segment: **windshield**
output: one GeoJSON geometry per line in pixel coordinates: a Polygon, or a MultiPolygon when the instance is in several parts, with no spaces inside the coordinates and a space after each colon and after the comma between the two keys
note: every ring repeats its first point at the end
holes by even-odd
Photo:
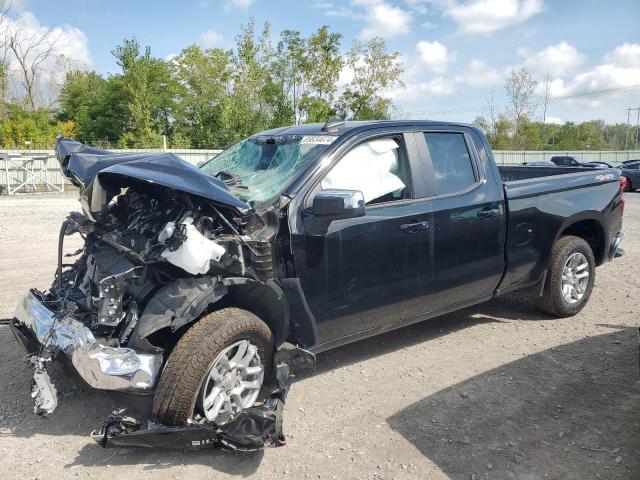
{"type": "Polygon", "coordinates": [[[274,136],[256,135],[239,142],[202,165],[200,169],[225,181],[234,195],[246,202],[266,203],[273,200],[293,181],[297,174],[337,138],[327,135],[292,135],[274,136]]]}

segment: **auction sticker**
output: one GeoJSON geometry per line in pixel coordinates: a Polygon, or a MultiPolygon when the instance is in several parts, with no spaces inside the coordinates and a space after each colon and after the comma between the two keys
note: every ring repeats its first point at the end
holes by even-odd
{"type": "Polygon", "coordinates": [[[323,135],[309,135],[307,136],[303,136],[301,140],[301,144],[317,144],[328,145],[334,142],[337,137],[329,135],[321,136],[323,135]]]}

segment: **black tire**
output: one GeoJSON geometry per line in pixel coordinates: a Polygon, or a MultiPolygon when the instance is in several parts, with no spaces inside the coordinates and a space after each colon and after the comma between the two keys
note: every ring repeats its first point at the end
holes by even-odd
{"type": "Polygon", "coordinates": [[[206,315],[194,324],[180,339],[168,358],[158,383],[153,402],[152,413],[162,423],[169,425],[185,425],[193,416],[197,398],[204,379],[213,361],[224,348],[240,340],[248,340],[258,347],[258,352],[265,368],[265,379],[263,385],[266,385],[270,378],[271,361],[274,348],[274,341],[272,333],[268,326],[254,314],[238,308],[225,308],[206,315]]]}
{"type": "Polygon", "coordinates": [[[593,252],[589,244],[583,238],[572,236],[562,236],[553,245],[548,272],[542,296],[536,302],[538,307],[551,315],[561,318],[573,316],[580,312],[589,300],[595,280],[595,260],[593,252]],[[589,280],[583,296],[576,304],[570,304],[565,301],[562,295],[562,276],[563,268],[571,255],[578,252],[582,253],[587,259],[589,271],[589,280]]]}
{"type": "Polygon", "coordinates": [[[630,192],[634,191],[634,187],[633,187],[631,182],[627,176],[627,183],[623,191],[626,192],[630,192]]]}

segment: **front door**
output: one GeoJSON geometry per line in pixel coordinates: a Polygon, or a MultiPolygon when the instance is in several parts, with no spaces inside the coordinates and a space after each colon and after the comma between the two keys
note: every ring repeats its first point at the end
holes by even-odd
{"type": "Polygon", "coordinates": [[[422,296],[428,296],[431,279],[432,229],[433,219],[430,200],[423,198],[424,183],[413,134],[393,134],[368,138],[356,144],[344,153],[319,183],[318,188],[357,190],[363,192],[366,204],[365,217],[332,221],[325,233],[293,235],[296,272],[317,325],[320,344],[324,344],[371,330],[379,329],[421,313],[422,296]]]}

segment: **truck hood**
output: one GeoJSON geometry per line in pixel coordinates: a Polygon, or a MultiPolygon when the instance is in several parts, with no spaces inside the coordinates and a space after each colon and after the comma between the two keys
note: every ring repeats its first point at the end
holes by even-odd
{"type": "MultiPolygon", "coordinates": [[[[59,136],[56,141],[56,156],[62,168],[64,175],[88,197],[98,188],[103,188],[108,185],[110,177],[127,177],[163,186],[209,199],[217,203],[237,210],[242,213],[248,212],[251,207],[231,194],[225,183],[195,167],[174,154],[165,152],[117,153],[85,145],[79,142],[59,136]]],[[[88,198],[88,204],[94,203],[88,198]]]]}

